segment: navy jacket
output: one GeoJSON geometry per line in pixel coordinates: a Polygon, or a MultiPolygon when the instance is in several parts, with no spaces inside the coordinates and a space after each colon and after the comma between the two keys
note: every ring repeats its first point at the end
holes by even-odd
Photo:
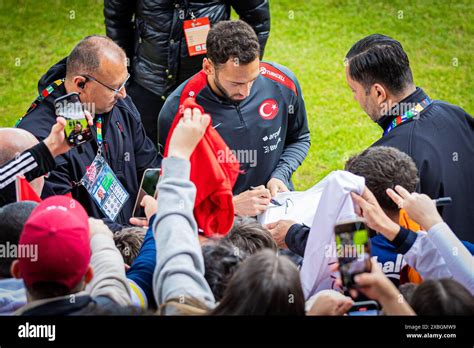
{"type": "MultiPolygon", "coordinates": [[[[104,219],[112,230],[116,230],[127,224],[132,214],[142,175],[145,169],[160,166],[159,156],[153,143],[146,135],[140,119],[140,115],[128,95],[124,100],[119,99],[113,109],[108,113],[102,115],[103,121],[103,135],[106,160],[130,196],[113,224],[109,219],[104,219]]],[[[56,169],[51,172],[43,190],[43,198],[57,194],[66,194],[71,192],[73,197],[83,205],[89,216],[101,219],[106,217],[92,199],[83,185],[77,185],[86,172],[86,167],[91,164],[97,153],[96,131],[95,124],[92,128],[94,139],[56,158],[56,169]]],[[[67,94],[62,84],[49,96],[34,109],[19,121],[17,127],[27,130],[41,140],[47,137],[56,119],[54,101],[58,97],[67,94]]],[[[66,59],[63,59],[49,70],[39,81],[38,90],[40,92],[55,80],[65,77],[66,59]]]]}
{"type": "Polygon", "coordinates": [[[113,300],[105,296],[101,296],[93,298],[88,295],[84,295],[76,296],[73,303],[69,295],[57,299],[34,307],[27,310],[20,315],[25,316],[62,316],[85,315],[104,315],[120,313],[120,306],[116,304],[113,300]]]}
{"type": "MultiPolygon", "coordinates": [[[[262,62],[260,68],[261,73],[255,81],[248,97],[239,103],[233,103],[218,96],[213,92],[208,84],[203,85],[196,96],[196,102],[204,108],[205,112],[211,115],[213,125],[240,162],[242,172],[239,176],[233,190],[234,195],[247,190],[252,186],[265,185],[272,178],[277,178],[283,181],[288,187],[292,189],[291,178],[292,174],[304,160],[310,147],[310,137],[304,101],[298,81],[290,70],[278,64],[262,62]],[[271,110],[276,110],[276,114],[272,114],[271,110]],[[275,109],[270,108],[278,104],[275,109]]],[[[182,91],[188,83],[193,83],[193,76],[175,90],[166,101],[159,117],[159,144],[161,151],[163,151],[171,124],[178,111],[182,91]]],[[[223,153],[222,160],[226,158],[223,153]]]]}
{"type": "MultiPolygon", "coordinates": [[[[435,100],[420,113],[419,118],[413,119],[396,127],[371,146],[392,146],[410,155],[416,163],[420,179],[418,190],[434,199],[447,196],[452,197],[453,203],[440,209],[443,219],[451,228],[459,239],[474,243],[474,119],[461,108],[442,101],[435,100]]],[[[416,103],[426,98],[425,92],[418,87],[413,94],[404,99],[400,103],[416,103]]],[[[377,123],[385,130],[396,116],[385,115],[377,123]]]]}
{"type": "Polygon", "coordinates": [[[127,278],[135,282],[145,294],[148,304],[148,308],[156,308],[156,304],[153,292],[153,275],[156,265],[156,245],[153,233],[153,223],[156,215],[153,215],[150,220],[148,229],[138,255],[137,255],[130,268],[126,273],[127,278]]]}

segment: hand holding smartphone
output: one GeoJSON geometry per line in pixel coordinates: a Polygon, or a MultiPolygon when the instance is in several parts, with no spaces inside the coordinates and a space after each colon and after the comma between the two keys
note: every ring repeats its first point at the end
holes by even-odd
{"type": "Polygon", "coordinates": [[[145,196],[148,195],[156,198],[156,191],[161,172],[161,168],[148,168],[144,173],[141,182],[140,187],[135,204],[132,217],[140,219],[145,219],[146,221],[146,216],[144,208],[140,204],[145,196]]]}
{"type": "Polygon", "coordinates": [[[380,308],[377,302],[372,300],[368,301],[355,302],[351,309],[346,313],[350,316],[375,316],[379,315],[379,312],[380,308]]]}
{"type": "Polygon", "coordinates": [[[93,137],[82,105],[78,93],[72,92],[56,99],[54,103],[57,116],[63,117],[66,121],[65,132],[68,143],[72,146],[77,146],[88,141],[93,137]]]}
{"type": "Polygon", "coordinates": [[[336,224],[335,229],[336,249],[343,288],[346,293],[348,289],[357,287],[354,278],[355,275],[371,271],[371,247],[369,233],[367,227],[362,219],[352,219],[354,220],[344,221],[336,224]]]}

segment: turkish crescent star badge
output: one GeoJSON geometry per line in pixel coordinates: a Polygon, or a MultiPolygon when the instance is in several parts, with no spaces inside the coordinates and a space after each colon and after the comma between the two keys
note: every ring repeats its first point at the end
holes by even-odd
{"type": "Polygon", "coordinates": [[[278,104],[275,100],[270,98],[265,100],[260,104],[259,109],[259,113],[261,117],[265,120],[270,120],[274,118],[275,118],[278,113],[279,107],[278,109],[278,104]]]}

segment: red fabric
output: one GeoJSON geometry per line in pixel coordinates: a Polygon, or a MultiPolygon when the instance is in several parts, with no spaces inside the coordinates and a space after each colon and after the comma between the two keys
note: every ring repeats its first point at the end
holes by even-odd
{"type": "Polygon", "coordinates": [[[34,190],[26,179],[22,176],[18,176],[16,179],[17,201],[30,201],[41,202],[41,199],[34,190]]]}
{"type": "MultiPolygon", "coordinates": [[[[191,167],[190,179],[196,186],[197,192],[194,210],[194,215],[198,225],[207,237],[215,234],[226,235],[232,227],[234,219],[234,213],[232,189],[237,179],[240,166],[236,158],[216,130],[210,124],[207,129],[202,139],[190,157],[191,167]]],[[[196,103],[194,96],[207,84],[205,72],[201,71],[190,80],[182,91],[179,110],[175,117],[169,132],[165,148],[164,157],[168,156],[169,142],[173,131],[183,114],[184,108],[198,108],[203,112],[203,108],[196,103]]]]}

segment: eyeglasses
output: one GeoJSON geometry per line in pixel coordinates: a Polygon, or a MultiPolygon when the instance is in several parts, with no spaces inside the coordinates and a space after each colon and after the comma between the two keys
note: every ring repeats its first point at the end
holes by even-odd
{"type": "Polygon", "coordinates": [[[103,83],[97,79],[92,76],[85,74],[83,75],[78,75],[90,80],[95,81],[108,89],[114,92],[115,95],[119,93],[125,86],[130,77],[130,74],[128,74],[125,80],[119,87],[120,88],[115,88],[111,87],[106,84],[103,83]]]}

